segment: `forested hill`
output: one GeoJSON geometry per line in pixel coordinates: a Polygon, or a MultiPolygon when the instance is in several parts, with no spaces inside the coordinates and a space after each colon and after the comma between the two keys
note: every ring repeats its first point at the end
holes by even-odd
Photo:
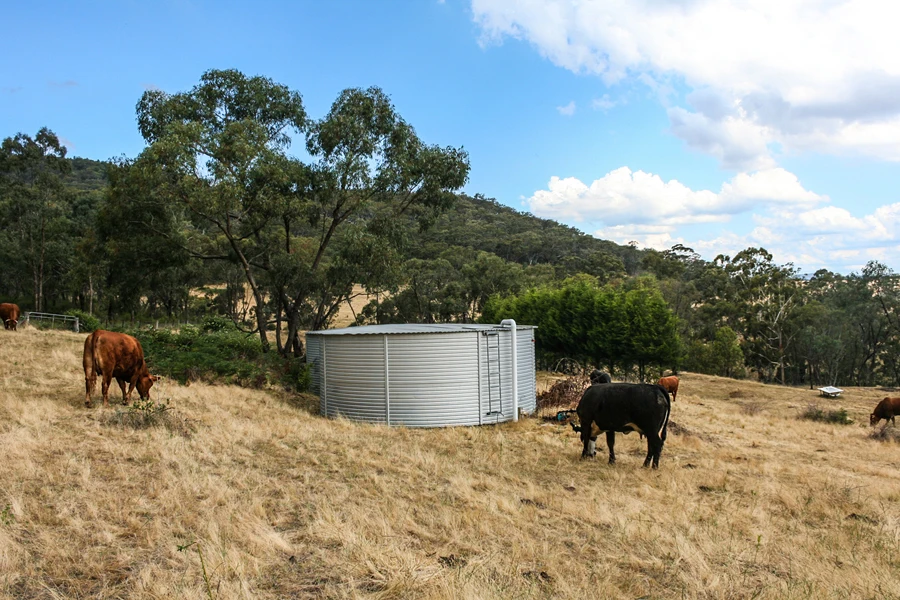
{"type": "Polygon", "coordinates": [[[99,161],[86,158],[76,157],[69,160],[71,171],[62,177],[63,183],[69,188],[80,191],[95,191],[103,189],[107,186],[107,180],[106,171],[108,163],[104,161],[99,161]]]}
{"type": "MultiPolygon", "coordinates": [[[[492,253],[507,261],[525,266],[544,264],[551,265],[563,274],[586,272],[605,280],[624,272],[630,275],[637,274],[644,251],[631,246],[623,246],[607,240],[601,240],[569,226],[508,207],[494,199],[478,194],[474,196],[459,194],[453,206],[441,215],[430,228],[420,231],[416,223],[410,219],[407,232],[411,240],[406,253],[409,258],[434,259],[449,249],[462,248],[492,253]]],[[[79,191],[100,191],[108,185],[106,172],[109,162],[77,157],[69,160],[71,171],[61,179],[68,188],[79,191]]]]}
{"type": "Polygon", "coordinates": [[[632,275],[637,272],[643,252],[631,246],[622,246],[610,241],[602,240],[552,220],[539,218],[527,212],[521,212],[478,194],[471,196],[460,194],[453,208],[442,214],[431,228],[424,232],[412,232],[415,241],[413,253],[420,258],[430,259],[455,246],[489,252],[505,260],[525,266],[541,264],[549,264],[571,273],[588,272],[604,279],[623,270],[632,275]]]}

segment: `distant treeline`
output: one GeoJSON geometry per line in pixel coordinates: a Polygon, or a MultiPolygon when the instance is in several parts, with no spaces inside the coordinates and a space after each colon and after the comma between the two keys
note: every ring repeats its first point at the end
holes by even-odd
{"type": "Polygon", "coordinates": [[[426,145],[378,88],[344,90],[323,118],[309,118],[298,94],[270,80],[230,71],[211,71],[189,92],[169,95],[156,90],[146,92],[138,104],[138,124],[148,146],[137,158],[105,162],[69,157],[49,129],[5,139],[0,154],[0,301],[17,301],[25,310],[82,310],[108,322],[198,319],[211,313],[227,316],[242,330],[257,337],[264,354],[273,338],[277,352],[302,356],[299,331],[326,327],[360,287],[376,298],[357,315],[358,323],[498,321],[508,317],[537,326],[539,360],[548,367],[566,360],[647,379],[666,369],[682,369],[791,384],[900,385],[900,296],[893,271],[874,261],[861,272],[843,276],[823,270],[803,278],[792,265],[778,265],[764,248],[752,248],[708,262],[683,245],[659,252],[597,239],[566,226],[511,209],[489,198],[458,193],[468,177],[468,157],[462,149],[426,145]],[[286,153],[291,139],[305,140],[308,163],[286,153]]]}

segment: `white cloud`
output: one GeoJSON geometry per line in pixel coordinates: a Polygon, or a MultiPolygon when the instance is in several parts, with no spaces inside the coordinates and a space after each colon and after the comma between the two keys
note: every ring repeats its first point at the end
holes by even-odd
{"type": "Polygon", "coordinates": [[[596,74],[609,85],[624,80],[640,81],[667,96],[674,78],[692,89],[686,104],[669,110],[673,131],[693,148],[717,156],[726,166],[744,169],[762,168],[773,165],[772,144],[777,143],[786,150],[860,154],[900,162],[900,37],[896,33],[900,4],[871,0],[685,0],[666,2],[651,0],[578,2],[559,0],[472,0],[473,17],[481,28],[483,44],[498,43],[508,37],[525,40],[556,65],[578,73],[596,74]]]}
{"type": "Polygon", "coordinates": [[[611,100],[608,94],[604,94],[601,98],[597,98],[592,100],[592,108],[596,110],[608,110],[616,106],[619,102],[611,100]]]}
{"type": "Polygon", "coordinates": [[[557,106],[556,108],[558,112],[562,115],[567,116],[571,116],[575,114],[576,108],[576,104],[574,100],[564,106],[557,106]]]}
{"type": "Polygon", "coordinates": [[[546,189],[536,191],[525,203],[535,215],[572,223],[590,223],[592,235],[624,244],[634,241],[641,247],[664,249],[678,243],[691,247],[709,260],[720,254],[732,255],[750,246],[762,246],[771,252],[779,263],[793,262],[806,273],[824,267],[845,272],[858,269],[871,259],[900,263],[900,202],[882,206],[867,215],[855,215],[846,209],[831,205],[828,198],[804,188],[795,175],[781,168],[768,169],[752,173],[740,173],[722,184],[718,191],[694,190],[675,180],[665,181],[657,175],[622,167],[587,185],[576,178],[552,177],[546,189]],[[742,235],[728,230],[739,217],[754,224],[752,230],[742,235]]]}
{"type": "Polygon", "coordinates": [[[546,190],[537,190],[527,202],[534,215],[565,221],[586,222],[601,222],[608,226],[660,225],[671,227],[678,225],[727,221],[732,215],[744,212],[755,206],[773,205],[812,207],[828,199],[805,189],[793,174],[780,168],[769,169],[750,174],[742,173],[722,185],[719,192],[691,189],[676,180],[665,182],[659,176],[641,171],[632,172],[628,167],[621,167],[587,185],[576,178],[552,177],[546,190]]]}

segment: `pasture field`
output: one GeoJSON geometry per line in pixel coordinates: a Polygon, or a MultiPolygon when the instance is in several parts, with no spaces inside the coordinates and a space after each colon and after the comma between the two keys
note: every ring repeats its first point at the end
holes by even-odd
{"type": "Polygon", "coordinates": [[[122,407],[85,409],[81,362],[84,335],[28,329],[0,333],[0,593],[6,598],[236,598],[629,598],[773,599],[778,598],[900,598],[900,445],[868,438],[868,413],[886,392],[871,388],[848,388],[841,400],[819,400],[814,392],[684,373],[659,471],[640,469],[646,447],[636,434],[618,437],[618,465],[608,467],[602,442],[596,460],[581,460],[578,437],[567,428],[533,418],[500,426],[421,430],[362,425],[317,416],[315,397],[291,398],[276,392],[162,382],[152,392],[172,405],[173,427],[138,428],[120,424],[122,407]],[[847,409],[856,424],[845,426],[798,420],[810,401],[847,409]]]}

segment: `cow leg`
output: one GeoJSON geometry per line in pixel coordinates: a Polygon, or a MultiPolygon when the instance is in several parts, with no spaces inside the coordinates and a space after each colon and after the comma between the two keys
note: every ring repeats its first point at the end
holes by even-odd
{"type": "Polygon", "coordinates": [[[85,378],[86,395],[85,400],[85,406],[91,409],[92,405],[91,394],[95,388],[97,376],[92,370],[85,378]]]}
{"type": "Polygon", "coordinates": [[[582,420],[581,431],[581,437],[583,444],[582,458],[593,458],[596,453],[595,447],[596,441],[596,437],[591,437],[591,423],[585,424],[582,420]]]}
{"type": "Polygon", "coordinates": [[[109,389],[111,382],[112,378],[110,369],[102,374],[103,375],[102,386],[102,398],[104,407],[109,407],[109,389]]]}
{"type": "Polygon", "coordinates": [[[615,431],[606,431],[606,437],[609,454],[609,464],[612,465],[616,462],[614,450],[615,438],[615,431]]]}
{"type": "MultiPolygon", "coordinates": [[[[123,404],[127,406],[129,402],[131,390],[129,389],[126,394],[126,380],[119,378],[117,378],[117,382],[121,390],[123,399],[123,404]]],[[[133,383],[132,388],[133,390],[133,383]]]]}
{"type": "Polygon", "coordinates": [[[643,467],[648,467],[652,463],[652,468],[658,469],[659,460],[663,444],[663,443],[656,431],[647,431],[648,451],[643,467]]]}

